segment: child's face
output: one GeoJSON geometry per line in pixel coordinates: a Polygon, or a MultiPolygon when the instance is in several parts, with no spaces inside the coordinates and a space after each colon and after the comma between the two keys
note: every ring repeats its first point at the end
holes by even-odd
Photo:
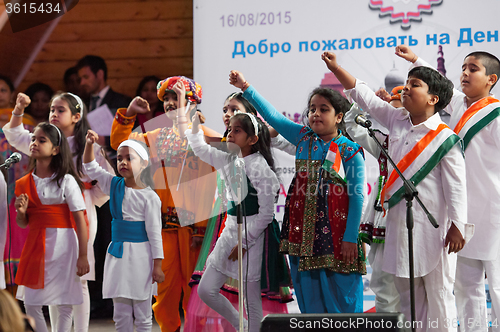
{"type": "Polygon", "coordinates": [[[331,103],[324,97],[318,94],[316,94],[311,98],[309,106],[308,118],[310,126],[313,131],[320,136],[324,136],[338,133],[337,132],[337,125],[341,122],[343,114],[341,113],[336,114],[335,110],[331,103]]]}
{"type": "Polygon", "coordinates": [[[50,110],[50,102],[51,96],[50,96],[44,91],[37,91],[33,96],[30,106],[30,114],[34,117],[38,119],[46,119],[49,114],[50,110]]]}
{"type": "Polygon", "coordinates": [[[244,131],[239,120],[234,119],[230,121],[228,128],[227,142],[232,144],[228,144],[228,148],[231,152],[235,153],[241,150],[243,155],[244,155],[251,150],[251,145],[255,144],[256,140],[256,136],[251,137],[244,131]]]}
{"type": "Polygon", "coordinates": [[[147,165],[147,162],[142,160],[135,150],[127,146],[123,146],[117,150],[117,167],[119,174],[126,179],[131,178],[136,178],[142,171],[147,165]]]}
{"type": "Polygon", "coordinates": [[[29,146],[30,153],[32,157],[38,160],[40,159],[49,158],[58,154],[59,148],[53,144],[49,138],[44,131],[40,128],[36,128],[31,138],[31,142],[29,146]]]}
{"type": "Polygon", "coordinates": [[[492,85],[491,80],[491,75],[486,75],[486,69],[483,64],[481,60],[473,56],[468,56],[464,61],[462,67],[462,71],[460,79],[462,91],[469,98],[480,98],[488,96],[490,89],[492,85]]]}
{"type": "Polygon", "coordinates": [[[51,105],[49,119],[50,123],[53,124],[59,128],[64,131],[67,128],[72,126],[78,122],[80,115],[78,114],[73,115],[70,109],[68,102],[60,98],[55,98],[51,105]]]}
{"type": "Polygon", "coordinates": [[[12,92],[6,82],[2,80],[0,80],[0,109],[3,108],[7,108],[9,107],[12,95],[12,92]]]}
{"type": "Polygon", "coordinates": [[[408,111],[412,116],[419,116],[424,115],[427,109],[428,105],[433,105],[437,102],[436,100],[437,96],[428,93],[429,88],[427,84],[420,79],[413,77],[409,77],[403,90],[401,94],[401,100],[402,104],[408,111]]]}
{"type": "MultiPolygon", "coordinates": [[[[164,110],[167,115],[168,118],[172,120],[176,119],[177,113],[178,112],[173,112],[179,108],[177,94],[172,91],[166,91],[164,95],[164,110]]],[[[186,104],[182,106],[186,106],[188,102],[186,98],[186,104]]],[[[194,106],[194,103],[191,103],[191,106],[194,106]]],[[[189,121],[192,119],[188,119],[189,121]]],[[[185,113],[188,114],[188,112],[185,113]]]]}
{"type": "Polygon", "coordinates": [[[234,98],[231,99],[226,101],[223,107],[223,113],[222,117],[224,124],[227,128],[229,125],[230,119],[234,114],[235,111],[239,111],[247,113],[246,112],[246,110],[242,103],[237,100],[234,98]]]}
{"type": "Polygon", "coordinates": [[[140,96],[145,99],[147,100],[150,105],[156,105],[159,101],[157,94],[156,84],[155,81],[147,81],[149,82],[145,83],[141,91],[140,92],[140,96]]]}

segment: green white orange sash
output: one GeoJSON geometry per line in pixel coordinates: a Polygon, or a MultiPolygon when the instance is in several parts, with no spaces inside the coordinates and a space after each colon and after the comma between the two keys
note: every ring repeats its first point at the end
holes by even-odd
{"type": "Polygon", "coordinates": [[[473,137],[496,118],[500,115],[500,101],[492,97],[485,97],[472,105],[466,110],[455,127],[454,132],[462,138],[465,150],[473,137]]]}
{"type": "MultiPolygon", "coordinates": [[[[440,124],[436,130],[431,130],[401,159],[397,165],[405,177],[412,181],[416,187],[434,168],[455,144],[461,140],[446,124],[440,124]]],[[[405,190],[404,185],[395,170],[392,170],[388,180],[384,186],[381,195],[381,201],[384,202],[386,193],[390,193],[389,208],[391,208],[404,198],[405,190]]]]}
{"type": "Polygon", "coordinates": [[[332,176],[340,178],[344,181],[345,173],[343,169],[343,166],[340,151],[338,146],[335,142],[331,142],[330,146],[325,159],[323,163],[322,168],[329,172],[332,176]]]}

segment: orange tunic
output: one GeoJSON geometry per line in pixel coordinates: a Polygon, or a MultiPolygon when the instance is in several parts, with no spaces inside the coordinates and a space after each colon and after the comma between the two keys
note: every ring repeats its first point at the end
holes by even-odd
{"type": "Polygon", "coordinates": [[[16,181],[16,187],[15,192],[16,196],[26,193],[29,198],[27,213],[29,220],[29,233],[22,252],[18,269],[15,280],[16,284],[25,286],[34,289],[39,289],[44,288],[45,250],[45,232],[46,228],[72,228],[76,229],[74,220],[67,204],[43,205],[38,196],[32,173],[30,173],[16,181]]]}
{"type": "MultiPolygon", "coordinates": [[[[150,149],[151,160],[154,172],[153,179],[156,191],[162,202],[162,213],[168,228],[174,228],[185,225],[190,221],[195,224],[193,228],[194,234],[203,235],[207,221],[210,216],[216,188],[216,171],[212,166],[201,161],[188,146],[186,138],[181,139],[174,128],[160,128],[144,133],[132,132],[136,116],[128,118],[124,116],[126,109],[119,109],[113,122],[111,134],[111,145],[114,150],[126,139],[133,139],[145,142],[150,149]],[[180,220],[176,220],[176,214],[180,220]]],[[[201,126],[207,137],[221,136],[212,130],[201,126]]]]}

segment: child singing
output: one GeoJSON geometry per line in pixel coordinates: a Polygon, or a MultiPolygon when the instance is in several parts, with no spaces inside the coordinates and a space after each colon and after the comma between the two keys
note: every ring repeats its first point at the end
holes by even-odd
{"type": "Polygon", "coordinates": [[[25,286],[18,289],[17,297],[24,301],[27,314],[35,318],[37,331],[46,332],[47,328],[42,310],[42,305],[57,305],[59,313],[56,327],[57,331],[69,331],[71,327],[72,306],[83,303],[82,286],[78,277],[88,273],[87,244],[88,231],[84,217],[85,204],[82,194],[83,186],[73,166],[72,157],[66,138],[56,126],[43,122],[35,128],[29,148],[31,156],[29,173],[16,182],[16,200],[15,204],[17,213],[16,222],[22,228],[30,225],[28,237],[21,256],[19,268],[15,280],[16,284],[25,286]]]}
{"type": "MultiPolygon", "coordinates": [[[[232,116],[228,128],[227,142],[229,153],[210,146],[204,141],[203,132],[199,130],[200,126],[199,117],[195,114],[192,130],[187,130],[186,135],[195,154],[202,160],[212,165],[221,171],[227,183],[233,183],[232,179],[228,178],[231,172],[227,164],[233,165],[227,161],[239,150],[244,161],[244,173],[247,177],[242,176],[243,188],[247,185],[248,193],[243,202],[243,214],[246,221],[245,230],[243,234],[243,272],[248,304],[247,310],[249,319],[248,324],[249,331],[259,331],[262,317],[261,290],[260,280],[264,239],[264,232],[273,219],[274,199],[279,188],[279,182],[273,170],[274,164],[270,149],[270,136],[266,126],[257,117],[249,113],[243,113],[232,116]],[[251,267],[247,271],[247,265],[251,267]]],[[[234,308],[228,299],[218,292],[228,277],[238,280],[238,265],[237,256],[238,238],[236,218],[236,210],[234,202],[238,199],[228,187],[227,193],[230,200],[228,204],[228,215],[224,229],[207,261],[206,268],[198,287],[198,294],[205,303],[224,317],[237,329],[239,325],[238,311],[234,308]]]]}
{"type": "Polygon", "coordinates": [[[120,331],[133,331],[134,323],[138,331],[151,331],[152,323],[151,301],[154,290],[154,282],[163,283],[164,277],[161,267],[163,256],[161,233],[161,202],[157,194],[151,189],[152,183],[148,167],[149,155],[142,143],[132,140],[127,140],[121,143],[117,150],[117,170],[122,177],[116,176],[102,169],[94,160],[93,145],[98,140],[98,135],[89,129],[86,140],[85,150],[83,155],[84,169],[90,178],[98,181],[103,191],[110,196],[110,207],[113,218],[112,223],[112,241],[109,246],[105,261],[103,283],[103,298],[112,298],[114,305],[114,318],[116,329],[120,331]]]}
{"type": "Polygon", "coordinates": [[[307,109],[303,116],[306,125],[296,124],[281,114],[254,89],[238,71],[231,71],[230,76],[230,83],[244,91],[243,96],[249,100],[268,123],[296,147],[296,173],[288,192],[281,235],[280,251],[289,255],[293,283],[301,313],[318,313],[363,312],[362,296],[363,292],[361,273],[367,273],[360,241],[358,239],[363,200],[364,174],[364,157],[360,146],[346,138],[341,131],[344,113],[349,110],[349,102],[337,92],[331,89],[317,88],[310,95],[307,109]],[[342,166],[345,171],[345,180],[340,176],[342,166]]]}

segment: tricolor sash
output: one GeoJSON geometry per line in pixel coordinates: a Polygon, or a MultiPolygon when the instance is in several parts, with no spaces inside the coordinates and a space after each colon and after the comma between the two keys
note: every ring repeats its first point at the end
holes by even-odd
{"type": "Polygon", "coordinates": [[[472,105],[466,110],[458,122],[453,131],[463,140],[464,150],[465,150],[473,137],[496,118],[500,115],[500,101],[492,97],[485,97],[472,105]]]}
{"type": "Polygon", "coordinates": [[[329,149],[325,158],[325,160],[322,165],[322,168],[330,173],[334,177],[338,178],[345,182],[345,173],[343,167],[339,146],[333,141],[330,143],[329,149]]]}
{"type": "MultiPolygon", "coordinates": [[[[446,124],[440,124],[436,130],[430,130],[399,162],[397,166],[405,176],[416,186],[426,177],[460,139],[446,124]]],[[[394,169],[392,171],[381,193],[381,201],[385,201],[386,192],[390,194],[389,202],[389,209],[402,200],[405,194],[405,189],[404,184],[394,169]]]]}

